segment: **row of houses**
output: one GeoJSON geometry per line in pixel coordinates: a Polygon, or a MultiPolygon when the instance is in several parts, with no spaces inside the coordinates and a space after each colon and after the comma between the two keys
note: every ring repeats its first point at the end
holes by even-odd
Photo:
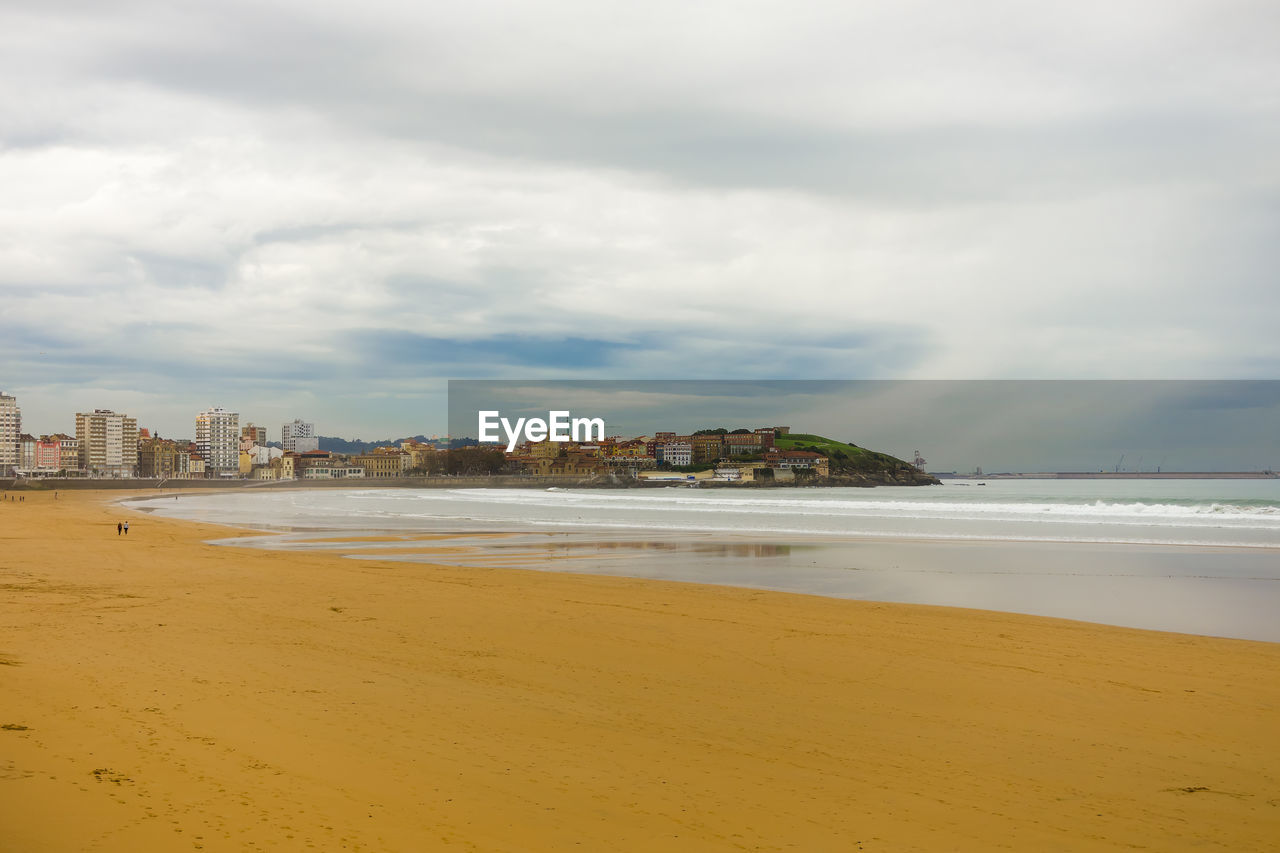
{"type": "Polygon", "coordinates": [[[817,452],[779,449],[776,444],[778,437],[790,433],[790,427],[781,426],[732,431],[719,430],[685,434],[669,431],[657,432],[651,437],[611,437],[595,443],[527,442],[506,455],[512,471],[536,477],[592,477],[622,470],[637,477],[659,476],[662,472],[697,466],[706,469],[708,477],[732,481],[749,481],[803,470],[821,478],[829,476],[829,460],[817,452]],[[756,471],[769,471],[767,475],[758,475],[756,471]]]}
{"type": "Polygon", "coordinates": [[[102,476],[131,476],[137,465],[138,432],[135,418],[106,410],[76,413],[76,434],[56,433],[34,436],[21,430],[21,412],[12,396],[0,394],[0,475],[68,473],[90,472],[102,476]]]}
{"type": "MultiPolygon", "coordinates": [[[[429,459],[438,453],[434,446],[408,441],[397,447],[379,447],[366,454],[343,454],[315,449],[298,452],[263,446],[246,436],[237,454],[237,467],[234,473],[218,473],[219,477],[233,477],[268,480],[391,479],[427,471],[431,467],[429,459]]],[[[148,437],[140,442],[138,476],[146,478],[199,479],[210,474],[194,444],[148,437]]]]}
{"type": "Polygon", "coordinates": [[[362,454],[346,455],[319,450],[314,424],[298,420],[282,425],[280,446],[268,446],[267,428],[251,423],[240,426],[238,413],[214,406],[195,416],[195,439],[167,439],[138,428],[135,417],[103,408],[76,414],[76,435],[57,433],[37,437],[21,432],[21,414],[14,397],[0,394],[0,474],[123,477],[157,479],[244,478],[283,480],[380,479],[440,473],[503,473],[552,478],[587,478],[613,472],[635,477],[693,467],[725,480],[747,480],[804,470],[825,478],[829,461],[819,453],[780,449],[776,440],[791,431],[786,425],[735,430],[703,430],[688,435],[662,430],[649,437],[608,437],[592,443],[539,442],[522,444],[509,454],[488,446],[450,451],[412,440],[362,454]]]}

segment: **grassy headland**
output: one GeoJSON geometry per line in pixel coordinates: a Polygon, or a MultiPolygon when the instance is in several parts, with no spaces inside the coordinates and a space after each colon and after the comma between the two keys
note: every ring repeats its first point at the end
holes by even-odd
{"type": "Polygon", "coordinates": [[[829,460],[830,474],[828,485],[910,485],[939,484],[938,480],[903,460],[893,456],[814,434],[792,433],[778,436],[774,443],[781,450],[805,450],[820,453],[829,460]]]}

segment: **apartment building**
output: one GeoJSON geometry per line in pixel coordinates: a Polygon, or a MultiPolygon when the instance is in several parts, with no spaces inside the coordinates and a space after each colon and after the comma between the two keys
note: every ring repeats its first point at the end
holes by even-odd
{"type": "Polygon", "coordinates": [[[136,418],[107,409],[96,409],[92,412],[84,412],[76,414],[76,440],[78,448],[78,467],[90,476],[105,477],[133,477],[137,463],[138,431],[136,418]]]}
{"type": "Polygon", "coordinates": [[[80,470],[80,460],[79,443],[74,436],[59,433],[50,437],[57,439],[61,445],[60,460],[60,470],[71,472],[80,470]]]}
{"type": "Polygon", "coordinates": [[[242,439],[248,439],[250,446],[254,445],[263,447],[267,446],[267,429],[256,425],[251,422],[241,428],[240,434],[242,439]]]}
{"type": "Polygon", "coordinates": [[[668,441],[660,447],[660,455],[656,457],[660,462],[664,462],[670,466],[686,466],[692,464],[693,456],[693,446],[691,442],[685,441],[668,441]]]}
{"type": "Polygon", "coordinates": [[[714,461],[722,455],[724,448],[724,443],[720,434],[710,434],[692,435],[691,440],[694,458],[699,462],[714,461]]]}
{"type": "Polygon", "coordinates": [[[19,464],[19,441],[21,434],[21,413],[15,397],[0,392],[0,475],[11,475],[19,464]]]}
{"type": "Polygon", "coordinates": [[[218,476],[239,473],[239,414],[219,407],[213,407],[197,414],[195,424],[196,431],[195,442],[199,455],[204,459],[206,475],[218,476]]]}
{"type": "Polygon", "coordinates": [[[773,435],[771,431],[763,435],[759,431],[751,433],[731,433],[723,436],[723,453],[727,456],[735,456],[757,454],[773,446],[773,435]]]}
{"type": "Polygon", "coordinates": [[[62,444],[58,435],[45,435],[40,437],[36,444],[35,453],[35,469],[39,471],[56,472],[62,468],[62,444]]]}
{"type": "Polygon", "coordinates": [[[318,450],[318,438],[315,433],[315,428],[314,424],[295,419],[292,423],[282,425],[282,447],[287,452],[303,453],[318,450]]]}

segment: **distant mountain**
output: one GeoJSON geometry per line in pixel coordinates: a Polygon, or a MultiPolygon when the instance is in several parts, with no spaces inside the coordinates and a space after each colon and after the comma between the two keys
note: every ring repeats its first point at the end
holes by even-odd
{"type": "Polygon", "coordinates": [[[357,439],[348,440],[337,437],[323,436],[318,436],[319,450],[351,455],[355,455],[367,453],[377,447],[397,447],[404,441],[413,440],[421,443],[434,444],[432,440],[422,435],[410,437],[371,441],[365,441],[357,439]]]}

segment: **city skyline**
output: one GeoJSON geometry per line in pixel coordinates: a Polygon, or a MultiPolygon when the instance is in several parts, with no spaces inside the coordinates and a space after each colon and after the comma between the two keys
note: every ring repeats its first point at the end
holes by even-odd
{"type": "MultiPolygon", "coordinates": [[[[1185,471],[1276,471],[1280,462],[1280,381],[919,381],[871,380],[867,381],[777,380],[745,381],[568,380],[554,381],[467,380],[450,382],[448,431],[437,434],[476,438],[476,411],[499,408],[511,416],[544,416],[549,408],[573,408],[579,413],[606,417],[608,435],[629,438],[669,429],[682,434],[698,429],[784,424],[910,460],[922,450],[932,471],[1185,471]]],[[[145,414],[129,413],[141,431],[200,444],[200,417],[219,412],[236,418],[235,429],[226,428],[223,469],[233,468],[233,450],[241,434],[239,414],[214,406],[191,416],[191,430],[166,433],[149,425],[145,414]]],[[[321,433],[315,423],[296,418],[268,431],[268,442],[287,445],[292,431],[299,450],[316,450],[321,433]]],[[[388,429],[350,437],[367,443],[434,434],[421,430],[398,434],[388,429]]],[[[20,432],[33,435],[67,431],[37,429],[22,415],[20,432]]],[[[6,396],[6,412],[21,411],[21,399],[6,396]]],[[[245,416],[245,424],[264,420],[245,416]]]]}

